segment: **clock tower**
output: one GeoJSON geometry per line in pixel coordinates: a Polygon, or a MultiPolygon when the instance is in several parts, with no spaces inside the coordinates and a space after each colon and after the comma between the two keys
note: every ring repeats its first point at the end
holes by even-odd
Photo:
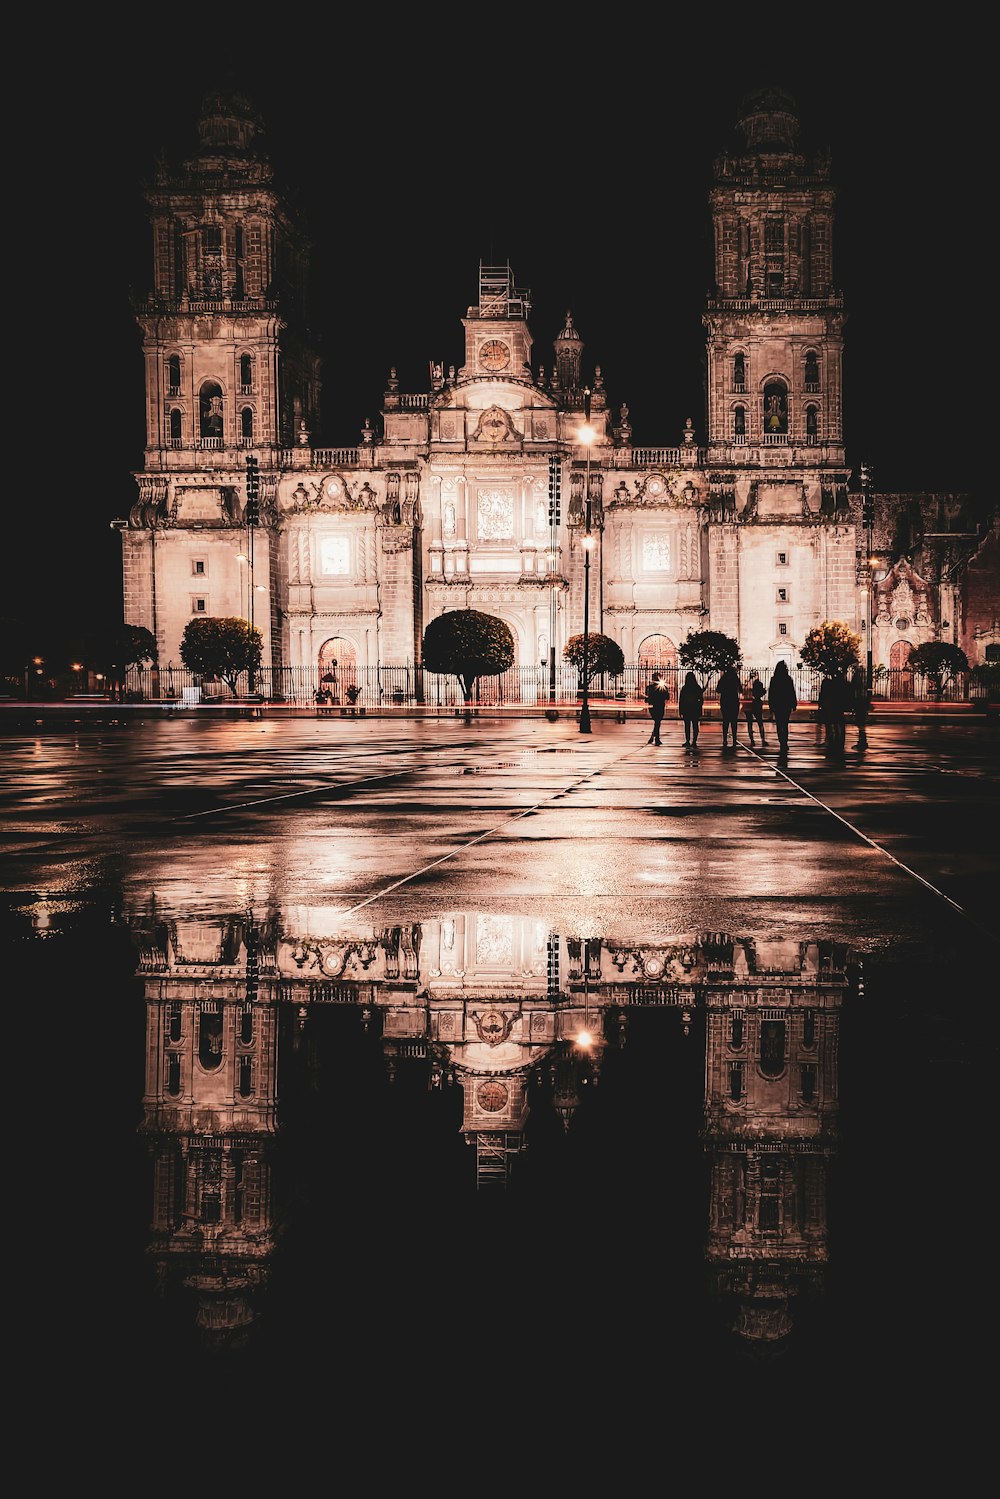
{"type": "Polygon", "coordinates": [[[479,304],[469,308],[463,323],[465,330],[465,363],[458,375],[464,380],[480,377],[534,383],[529,361],[532,339],[527,322],[530,309],[530,293],[516,287],[510,265],[486,266],[481,263],[479,277],[479,304]]]}

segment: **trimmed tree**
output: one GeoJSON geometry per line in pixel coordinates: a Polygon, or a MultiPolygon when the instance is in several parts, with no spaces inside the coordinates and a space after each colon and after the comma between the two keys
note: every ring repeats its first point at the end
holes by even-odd
{"type": "Polygon", "coordinates": [[[708,677],[716,673],[720,673],[730,667],[739,668],[742,660],[739,642],[721,631],[703,630],[690,633],[678,649],[678,660],[683,667],[694,671],[704,684],[708,677]]]}
{"type": "Polygon", "coordinates": [[[960,648],[951,643],[938,641],[929,641],[911,649],[907,662],[911,669],[926,676],[938,693],[953,678],[970,668],[966,653],[960,648]]]}
{"type": "Polygon", "coordinates": [[[799,653],[800,659],[805,666],[818,671],[825,677],[846,676],[851,668],[859,663],[860,638],[845,623],[838,621],[825,621],[809,631],[799,653]]]}
{"type": "Polygon", "coordinates": [[[235,698],[237,691],[237,681],[242,672],[255,672],[259,669],[262,653],[262,637],[260,631],[241,618],[205,616],[190,620],[184,630],[180,645],[180,656],[185,667],[198,677],[219,677],[228,685],[235,698]]]}
{"type": "Polygon", "coordinates": [[[499,676],[513,664],[515,652],[513,635],[508,625],[498,617],[471,609],[460,609],[447,612],[433,619],[424,630],[422,645],[423,663],[426,669],[437,674],[454,674],[460,682],[465,702],[471,702],[476,681],[481,677],[499,676]]]}
{"type": "MultiPolygon", "coordinates": [[[[595,676],[606,674],[616,677],[623,672],[625,664],[623,651],[617,642],[601,633],[588,632],[587,643],[587,676],[588,686],[595,676]]],[[[584,652],[584,634],[571,636],[563,649],[563,659],[577,670],[581,686],[583,682],[584,652]]]]}
{"type": "Polygon", "coordinates": [[[142,666],[156,662],[158,653],[155,637],[147,628],[129,624],[121,624],[103,636],[98,647],[102,665],[106,671],[109,683],[120,689],[124,687],[126,669],[130,666],[142,666]]]}

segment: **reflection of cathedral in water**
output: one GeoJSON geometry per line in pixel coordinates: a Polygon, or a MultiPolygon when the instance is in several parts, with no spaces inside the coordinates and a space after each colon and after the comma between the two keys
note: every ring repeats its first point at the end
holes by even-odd
{"type": "MultiPolygon", "coordinates": [[[[181,1283],[194,1295],[197,1322],[211,1341],[240,1341],[255,1320],[269,1271],[280,1187],[272,1160],[294,1086],[324,1064],[320,1035],[335,1015],[379,1053],[382,1083],[413,1103],[447,1093],[455,1100],[454,1129],[464,1138],[467,1193],[518,1191],[520,1167],[532,1150],[531,1119],[546,1113],[564,1141],[571,1139],[583,1101],[598,1089],[607,1065],[645,1043],[642,1017],[657,1014],[693,1072],[704,1055],[703,1126],[708,1211],[706,1256],[712,1287],[732,1330],[755,1347],[778,1346],[792,1329],[795,1299],[820,1295],[827,1254],[827,1170],[837,1138],[837,1053],[840,1006],[848,984],[848,952],[837,944],[735,939],[720,933],[691,934],[650,946],[619,937],[558,934],[533,918],[471,911],[384,930],[344,929],[318,911],[296,911],[255,921],[253,915],[204,921],[142,919],[135,924],[148,1011],[144,1124],[153,1159],[152,1254],[164,1289],[181,1283]]],[[[657,1116],[669,1130],[669,1098],[657,1116]]],[[[651,1087],[670,1088],[665,1073],[651,1087]]]]}

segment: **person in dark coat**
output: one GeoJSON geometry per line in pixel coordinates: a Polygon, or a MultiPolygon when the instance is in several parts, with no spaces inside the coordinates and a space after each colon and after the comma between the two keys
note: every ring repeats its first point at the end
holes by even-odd
{"type": "Polygon", "coordinates": [[[655,745],[661,745],[661,728],[666,706],[669,699],[669,690],[658,673],[654,675],[646,691],[646,699],[652,723],[652,728],[648,742],[655,745]]]}
{"type": "Polygon", "coordinates": [[[684,723],[685,745],[693,747],[697,744],[703,705],[703,691],[694,672],[688,671],[680,691],[678,702],[679,715],[684,723]]]}
{"type": "Polygon", "coordinates": [[[854,748],[862,750],[868,748],[866,727],[871,711],[871,695],[867,680],[867,673],[863,667],[854,667],[851,679],[852,705],[853,718],[857,727],[858,739],[854,748]]]}
{"type": "Polygon", "coordinates": [[[778,740],[780,757],[787,757],[788,747],[789,721],[798,704],[794,683],[788,670],[787,664],[783,660],[779,660],[776,665],[768,688],[767,699],[772,718],[775,724],[778,740]]]}
{"type": "Polygon", "coordinates": [[[757,671],[751,671],[748,686],[742,698],[744,716],[750,744],[754,746],[754,723],[758,728],[761,746],[765,745],[766,741],[764,731],[763,706],[765,699],[765,691],[757,671]]]}
{"type": "Polygon", "coordinates": [[[720,676],[717,687],[722,725],[722,743],[725,748],[731,735],[732,748],[736,748],[741,696],[741,683],[739,675],[734,667],[727,667],[720,676]]]}
{"type": "Polygon", "coordinates": [[[852,693],[850,684],[845,675],[839,674],[827,679],[829,687],[826,706],[827,744],[829,751],[835,755],[843,754],[845,747],[847,714],[852,705],[852,693]]]}

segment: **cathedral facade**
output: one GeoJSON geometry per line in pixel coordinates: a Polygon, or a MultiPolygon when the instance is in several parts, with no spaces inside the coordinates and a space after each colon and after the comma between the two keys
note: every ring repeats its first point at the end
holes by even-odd
{"type": "Polygon", "coordinates": [[[960,496],[881,496],[851,488],[843,434],[844,303],[833,278],[834,191],[827,157],[805,158],[793,102],[773,89],[748,98],[738,124],[742,151],[716,159],[710,193],[715,249],[712,293],[705,306],[707,405],[703,446],[689,421],[672,445],[635,446],[626,408],[610,409],[599,365],[585,364],[583,340],[569,311],[544,364],[534,360],[529,297],[507,265],[479,265],[478,301],[465,309],[463,365],[429,367],[428,390],[404,393],[392,370],[379,417],[350,448],[313,446],[320,404],[320,360],[308,337],[308,245],[257,150],[252,113],[241,99],[208,99],[199,126],[200,150],[177,169],[161,164],[146,195],[153,234],[152,291],[137,310],[145,363],[147,439],[135,505],[119,526],[123,547],[124,620],[154,633],[160,663],[179,662],[184,627],[198,615],[245,618],[261,632],[270,681],[314,685],[332,667],[342,675],[420,664],[423,630],[441,612],[468,607],[501,617],[514,635],[517,669],[554,669],[569,638],[587,628],[615,639],[630,667],[676,666],[678,648],[693,630],[719,630],[738,639],[745,663],[768,673],[780,658],[793,665],[811,627],[838,619],[857,632],[875,665],[903,665],[910,647],[935,638],[962,644],[974,664],[998,644],[995,614],[966,633],[957,577],[983,543],[960,496]]]}

